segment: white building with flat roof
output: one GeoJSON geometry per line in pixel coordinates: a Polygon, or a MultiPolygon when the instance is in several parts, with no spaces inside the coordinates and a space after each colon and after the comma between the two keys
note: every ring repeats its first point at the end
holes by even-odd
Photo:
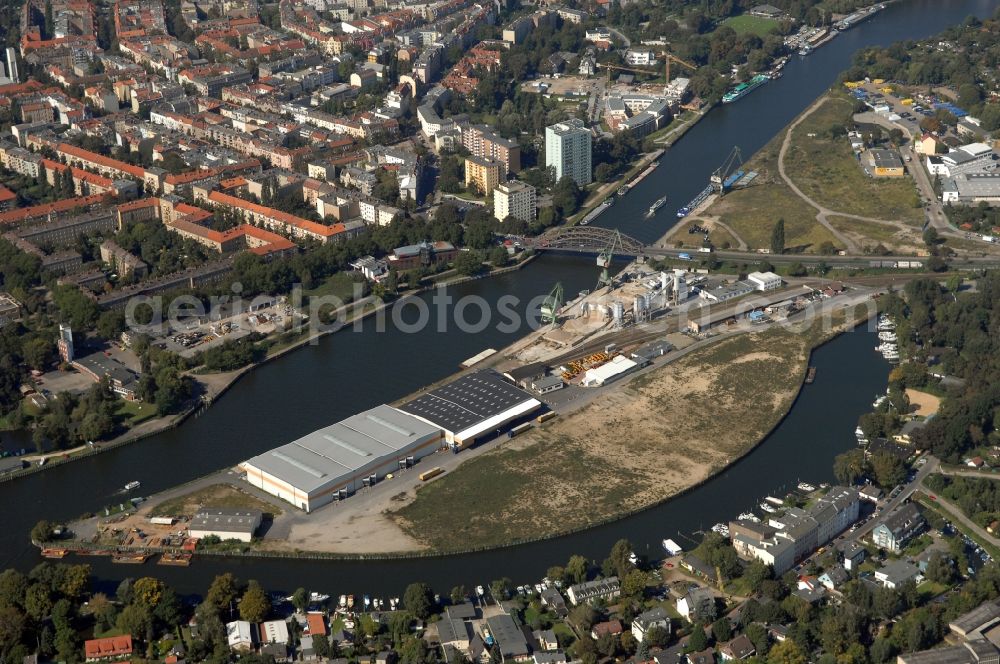
{"type": "Polygon", "coordinates": [[[494,216],[501,222],[510,217],[531,223],[536,219],[536,190],[532,185],[516,180],[498,184],[493,192],[494,200],[494,216]]]}
{"type": "Polygon", "coordinates": [[[580,119],[573,119],[546,127],[545,134],[545,165],[555,170],[556,181],[568,175],[581,187],[592,182],[592,135],[580,119]]]}
{"type": "Polygon", "coordinates": [[[381,405],[304,436],[292,442],[248,460],[241,465],[250,484],[282,499],[308,512],[328,503],[344,498],[435,451],[441,447],[442,430],[419,418],[386,405],[381,405]]]}
{"type": "Polygon", "coordinates": [[[773,272],[759,272],[755,271],[747,275],[747,280],[755,285],[758,291],[767,291],[779,289],[782,284],[781,278],[773,272]]]}

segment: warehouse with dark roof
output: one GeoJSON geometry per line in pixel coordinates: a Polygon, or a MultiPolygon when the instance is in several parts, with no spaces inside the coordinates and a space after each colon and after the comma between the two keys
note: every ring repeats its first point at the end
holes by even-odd
{"type": "Polygon", "coordinates": [[[539,409],[543,405],[527,392],[508,382],[493,370],[482,370],[466,374],[451,382],[432,390],[400,406],[400,410],[443,430],[446,442],[458,449],[470,446],[478,439],[502,431],[506,425],[539,409]]]}

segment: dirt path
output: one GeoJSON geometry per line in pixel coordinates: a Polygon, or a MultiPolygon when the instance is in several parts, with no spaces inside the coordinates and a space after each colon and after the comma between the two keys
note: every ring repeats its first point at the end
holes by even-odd
{"type": "MultiPolygon", "coordinates": [[[[730,234],[737,243],[737,247],[733,250],[742,251],[749,251],[748,243],[729,225],[721,221],[719,217],[712,215],[690,217],[688,221],[706,225],[710,231],[712,226],[717,226],[730,234]]],[[[689,223],[681,223],[675,225],[664,234],[657,242],[660,246],[666,247],[669,239],[683,228],[689,228],[689,223]]]]}
{"type": "Polygon", "coordinates": [[[827,96],[822,96],[815,102],[788,127],[778,155],[778,168],[780,176],[793,192],[808,204],[817,210],[816,220],[841,242],[849,253],[854,254],[860,253],[857,244],[845,234],[833,226],[827,218],[832,215],[844,217],[855,220],[891,226],[899,230],[912,230],[912,226],[908,226],[904,222],[878,219],[836,211],[822,205],[811,198],[800,189],[786,172],[784,161],[791,143],[792,134],[796,127],[827,101],[827,96]]]}

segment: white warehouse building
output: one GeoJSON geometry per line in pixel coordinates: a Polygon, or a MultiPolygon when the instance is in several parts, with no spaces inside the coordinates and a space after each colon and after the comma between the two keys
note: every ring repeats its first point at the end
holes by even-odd
{"type": "Polygon", "coordinates": [[[411,464],[441,448],[442,430],[418,418],[386,405],[381,405],[309,434],[292,442],[252,458],[241,465],[250,484],[282,499],[307,512],[351,494],[392,472],[411,464]]]}
{"type": "Polygon", "coordinates": [[[747,275],[747,280],[755,285],[756,290],[761,291],[767,291],[779,289],[782,284],[781,277],[772,272],[759,272],[755,271],[747,275]]]}

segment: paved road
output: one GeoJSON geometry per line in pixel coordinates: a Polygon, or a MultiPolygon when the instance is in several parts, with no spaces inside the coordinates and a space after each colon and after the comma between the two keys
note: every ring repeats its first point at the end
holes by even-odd
{"type": "MultiPolygon", "coordinates": [[[[960,524],[966,530],[973,533],[982,541],[987,542],[996,547],[1000,548],[1000,540],[992,535],[964,514],[962,510],[956,505],[947,499],[939,495],[924,485],[923,484],[923,478],[920,478],[921,485],[920,488],[929,497],[933,496],[932,500],[945,512],[951,517],[952,521],[960,524]]],[[[938,466],[937,461],[938,460],[934,459],[936,470],[938,466]]],[[[954,474],[949,471],[944,474],[954,474]]],[[[931,466],[930,461],[926,466],[931,466]]]]}

